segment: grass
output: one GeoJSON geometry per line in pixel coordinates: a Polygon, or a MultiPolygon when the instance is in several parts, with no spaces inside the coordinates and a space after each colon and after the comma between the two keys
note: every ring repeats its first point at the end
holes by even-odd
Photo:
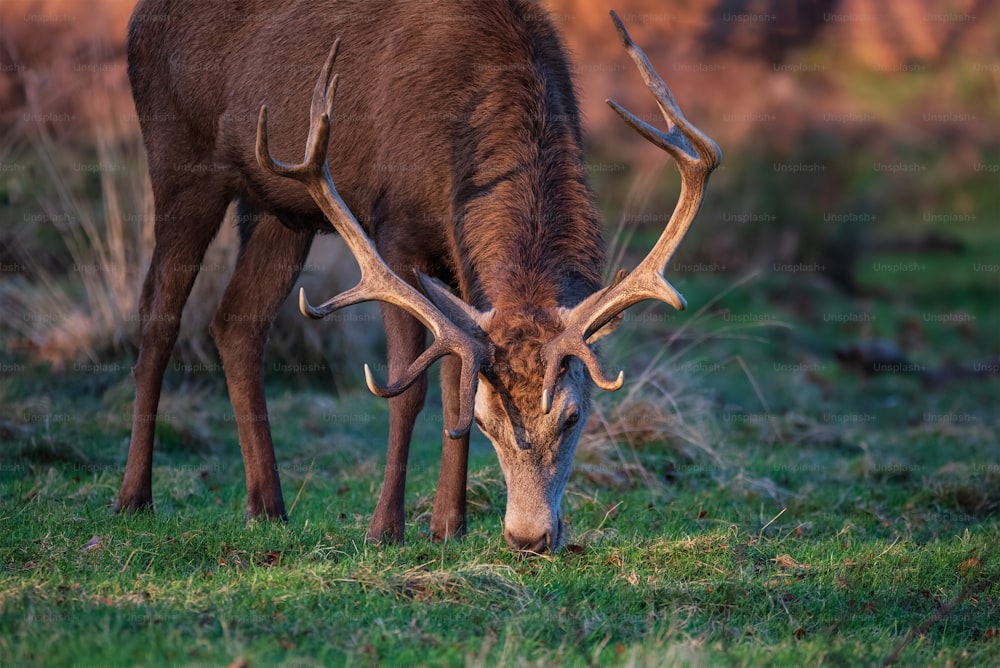
{"type": "MultiPolygon", "coordinates": [[[[242,658],[254,665],[494,665],[498,663],[590,665],[872,665],[898,653],[900,665],[990,665],[999,654],[1000,573],[994,379],[929,393],[911,376],[862,377],[829,361],[836,339],[861,332],[865,323],[830,329],[795,311],[796,291],[827,296],[827,309],[858,308],[853,298],[826,293],[821,283],[768,275],[732,290],[682,328],[640,312],[611,358],[625,360],[629,388],[600,398],[600,410],[581,446],[563,508],[570,524],[568,547],[555,557],[523,559],[510,552],[501,537],[504,490],[495,457],[480,436],[474,441],[470,477],[470,534],[462,541],[434,545],[427,537],[441,426],[433,405],[419,422],[411,458],[406,543],[401,547],[370,547],[362,542],[382,475],[385,404],[356,390],[332,395],[317,387],[272,380],[270,410],[291,518],[287,525],[242,522],[245,487],[229,407],[222,384],[174,369],[168,377],[154,473],[157,514],[115,518],[107,509],[121,479],[131,397],[127,366],[59,373],[22,359],[7,359],[20,370],[0,378],[5,454],[0,476],[2,586],[0,656],[3,665],[224,665],[242,658]],[[757,315],[770,312],[784,326],[760,325],[757,315]],[[663,342],[668,324],[674,341],[651,367],[663,342]]],[[[957,304],[987,319],[996,315],[976,294],[957,304]]],[[[710,302],[711,284],[683,286],[693,304],[710,302]]],[[[944,328],[927,332],[935,346],[951,334],[944,328]]],[[[871,308],[895,308],[875,298],[871,308]]]]}
{"type": "MultiPolygon", "coordinates": [[[[54,368],[111,363],[131,364],[138,349],[138,301],[152,253],[154,234],[154,204],[140,138],[135,128],[123,139],[115,137],[123,131],[99,126],[93,128],[93,149],[63,148],[45,127],[39,127],[0,158],[20,168],[0,184],[0,205],[9,221],[0,234],[0,258],[6,280],[0,284],[0,302],[6,315],[0,329],[8,348],[51,363],[54,368]],[[11,183],[23,192],[15,199],[3,189],[11,183]]],[[[297,299],[289,298],[279,311],[284,325],[274,329],[267,346],[272,357],[309,366],[313,373],[332,381],[331,370],[370,348],[378,337],[370,328],[357,325],[377,319],[377,307],[363,307],[347,317],[328,317],[319,328],[298,317],[297,299]]],[[[176,364],[202,371],[219,371],[217,354],[209,334],[209,325],[233,270],[238,249],[235,213],[231,211],[201,263],[192,294],[185,307],[177,345],[176,364]]],[[[299,282],[313,294],[334,292],[355,281],[357,271],[344,244],[331,235],[318,238],[302,269],[299,282]]]]}
{"type": "MultiPolygon", "coordinates": [[[[127,306],[135,286],[102,291],[99,272],[80,305],[106,298],[100,327],[79,360],[56,365],[22,345],[6,345],[0,356],[0,441],[4,442],[0,476],[0,628],[0,665],[438,665],[471,664],[686,665],[991,665],[1000,655],[999,469],[997,465],[997,376],[929,386],[914,374],[866,374],[834,361],[837,346],[873,337],[896,341],[915,364],[932,367],[995,357],[1000,314],[995,304],[997,234],[985,219],[962,224],[963,253],[867,255],[859,258],[859,294],[846,294],[816,275],[765,270],[748,276],[676,271],[671,276],[694,308],[681,315],[656,305],[630,311],[605,356],[626,371],[627,387],[617,394],[597,394],[598,409],[581,442],[564,504],[569,540],[556,556],[524,560],[502,542],[503,482],[495,456],[480,434],[472,441],[469,534],[463,541],[434,545],[428,537],[442,426],[436,394],[418,422],[409,464],[406,543],[400,547],[371,547],[362,542],[381,482],[387,407],[349,381],[330,387],[332,376],[360,380],[359,364],[316,364],[270,349],[266,375],[272,424],[290,523],[245,523],[243,470],[226,392],[215,360],[183,348],[168,371],[157,429],[154,481],[155,515],[113,517],[108,507],[121,481],[133,406],[130,346],[101,346],[117,324],[103,315],[127,306]],[[883,270],[894,265],[919,265],[919,271],[883,270]]],[[[16,311],[71,296],[75,278],[49,273],[46,286],[34,292],[7,287],[16,311]]],[[[68,250],[76,264],[90,263],[86,232],[68,250]]],[[[30,332],[6,325],[5,342],[21,342],[30,332]]],[[[977,185],[975,201],[992,202],[995,194],[977,185]]]]}
{"type": "MultiPolygon", "coordinates": [[[[511,554],[498,535],[499,507],[474,514],[471,534],[462,542],[435,546],[419,535],[424,527],[415,520],[403,548],[373,548],[360,543],[370,503],[370,478],[351,470],[314,476],[287,526],[239,521],[242,494],[236,462],[158,465],[160,515],[125,518],[109,517],[104,503],[118,482],[117,467],[35,466],[4,482],[5,514],[3,622],[5,662],[54,665],[82,663],[223,664],[241,656],[255,665],[407,664],[486,663],[657,663],[667,656],[691,664],[756,663],[799,665],[869,663],[889,654],[907,632],[965,588],[974,591],[952,613],[903,651],[902,662],[986,665],[995,654],[997,598],[996,525],[950,504],[948,494],[920,493],[919,476],[874,475],[864,463],[867,453],[828,467],[811,460],[805,471],[761,457],[753,467],[726,481],[732,470],[681,469],[669,504],[651,504],[645,490],[582,490],[577,482],[567,501],[576,543],[556,558],[525,560],[511,554]],[[870,499],[872,482],[883,490],[870,499]]],[[[430,494],[431,479],[416,475],[416,497],[430,494]]],[[[477,475],[494,476],[493,467],[478,465],[477,475]]]]}
{"type": "MultiPolygon", "coordinates": [[[[835,361],[837,347],[870,338],[896,342],[914,363],[927,368],[991,359],[1000,353],[996,227],[984,212],[997,210],[994,174],[928,187],[907,205],[905,182],[874,199],[886,183],[863,171],[867,153],[839,167],[854,185],[819,194],[802,187],[783,203],[719,176],[724,197],[709,203],[696,232],[715,244],[738,242],[739,256],[763,266],[756,274],[704,271],[678,261],[668,274],[693,306],[681,315],[659,305],[631,310],[607,351],[608,364],[626,369],[625,390],[597,396],[598,408],[582,439],[564,505],[569,539],[556,556],[523,559],[503,543],[504,484],[495,456],[482,435],[473,436],[469,486],[469,535],[462,541],[435,545],[427,538],[443,427],[436,394],[418,421],[409,464],[406,543],[398,548],[363,544],[384,467],[387,405],[359,389],[361,357],[383,355],[356,334],[371,313],[306,326],[291,306],[280,315],[266,369],[270,416],[290,519],[287,525],[242,521],[246,492],[231,408],[205,327],[226,274],[203,271],[161,402],[154,473],[155,514],[116,517],[108,509],[120,485],[131,422],[134,333],[122,327],[121,314],[133,311],[150,219],[148,192],[126,168],[86,175],[82,197],[51,145],[36,155],[42,177],[26,186],[46,215],[9,228],[3,245],[18,274],[3,285],[0,366],[0,521],[0,665],[491,665],[503,664],[628,665],[994,665],[1000,657],[1000,469],[997,464],[997,376],[935,384],[906,373],[869,375],[835,361]],[[814,225],[824,211],[866,210],[869,200],[880,206],[878,232],[910,234],[927,229],[918,212],[982,212],[946,228],[966,244],[961,254],[857,254],[855,294],[844,293],[816,274],[777,271],[771,260],[815,260],[831,230],[814,225]],[[802,227],[797,249],[779,258],[768,235],[750,224],[717,232],[721,216],[735,201],[741,211],[780,213],[802,227]]],[[[766,157],[750,157],[729,172],[784,192],[766,157]]],[[[672,193],[655,193],[652,180],[629,192],[627,209],[661,211],[672,193]]],[[[98,164],[126,164],[137,149],[98,143],[98,164]]],[[[316,266],[304,272],[326,292],[347,279],[316,266]]],[[[654,225],[622,233],[640,248],[652,243],[654,225]]],[[[694,237],[681,254],[715,263],[694,237]]]]}
{"type": "MultiPolygon", "coordinates": [[[[560,664],[573,665],[874,665],[889,659],[901,665],[990,665],[1000,656],[1000,613],[996,377],[929,386],[912,374],[867,375],[834,362],[837,346],[869,337],[897,340],[914,362],[928,367],[995,356],[1000,315],[994,303],[996,233],[984,220],[960,228],[968,249],[959,254],[865,256],[859,261],[861,293],[849,296],[815,275],[767,271],[745,277],[677,272],[676,283],[696,309],[679,315],[659,305],[630,312],[607,352],[608,364],[624,366],[628,385],[618,394],[597,395],[598,409],[580,445],[564,505],[570,535],[565,550],[552,557],[523,559],[502,542],[503,482],[495,456],[479,434],[473,441],[469,490],[470,532],[463,541],[434,545],[428,537],[442,426],[436,395],[418,422],[409,467],[406,544],[379,548],[362,542],[382,477],[387,406],[348,382],[328,388],[334,364],[303,377],[271,350],[268,359],[269,406],[290,522],[245,524],[243,469],[221,371],[211,360],[199,366],[183,350],[169,370],[158,425],[154,475],[155,515],[113,517],[108,507],[120,484],[129,432],[132,395],[129,348],[93,349],[80,361],[56,367],[9,345],[0,356],[0,439],[4,442],[0,476],[0,627],[0,665],[432,665],[560,664]],[[920,271],[884,271],[878,266],[917,263],[920,271]]],[[[74,286],[53,276],[48,288],[57,297],[74,286]]],[[[341,377],[360,378],[358,364],[337,368],[341,377]]],[[[25,332],[6,329],[7,341],[19,341],[25,332]]],[[[85,263],[86,243],[70,249],[85,263]]]]}

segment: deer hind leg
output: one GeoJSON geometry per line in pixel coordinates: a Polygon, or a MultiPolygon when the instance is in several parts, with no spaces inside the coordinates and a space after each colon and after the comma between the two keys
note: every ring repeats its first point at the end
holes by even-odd
{"type": "Polygon", "coordinates": [[[136,385],[131,436],[123,483],[114,506],[116,512],[152,509],[152,464],[155,424],[164,373],[177,338],[182,311],[197,275],[206,250],[219,228],[230,198],[223,185],[205,181],[178,186],[158,177],[151,160],[151,174],[156,207],[155,248],[140,296],[140,349],[133,371],[136,385]]]}
{"type": "Polygon", "coordinates": [[[271,215],[253,213],[241,207],[241,220],[254,219],[255,223],[248,240],[246,232],[234,273],[225,291],[212,323],[211,332],[220,353],[237,425],[247,484],[247,516],[286,519],[286,515],[270,430],[263,384],[263,354],[271,322],[295,281],[305,260],[313,238],[312,233],[292,232],[271,215]]]}
{"type": "MultiPolygon", "coordinates": [[[[466,530],[468,452],[469,448],[469,435],[467,434],[458,439],[452,439],[445,435],[443,441],[441,468],[431,516],[431,537],[436,541],[462,537],[466,530]]],[[[460,409],[460,400],[459,391],[461,367],[461,360],[449,355],[442,360],[441,375],[444,424],[451,425],[456,423],[460,409]]]]}
{"type": "MultiPolygon", "coordinates": [[[[410,443],[416,418],[423,406],[427,390],[427,374],[423,375],[404,392],[389,400],[390,428],[387,457],[383,485],[367,537],[368,542],[403,542],[405,523],[404,497],[407,463],[410,443]]],[[[393,380],[402,375],[423,350],[426,336],[423,324],[399,308],[383,304],[381,310],[388,343],[389,380],[393,380]]]]}

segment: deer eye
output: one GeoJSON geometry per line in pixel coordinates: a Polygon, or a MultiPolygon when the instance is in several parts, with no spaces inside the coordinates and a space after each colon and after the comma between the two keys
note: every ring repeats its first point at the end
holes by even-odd
{"type": "Polygon", "coordinates": [[[574,406],[566,416],[564,422],[564,428],[567,429],[573,426],[579,421],[580,417],[580,411],[578,407],[574,406]]]}

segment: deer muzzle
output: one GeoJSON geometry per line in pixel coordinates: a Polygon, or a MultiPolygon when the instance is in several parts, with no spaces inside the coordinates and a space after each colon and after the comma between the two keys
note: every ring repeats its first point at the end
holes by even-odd
{"type": "Polygon", "coordinates": [[[542,511],[519,512],[509,501],[504,524],[504,537],[509,547],[514,550],[528,554],[534,553],[539,554],[556,551],[559,547],[562,536],[562,521],[558,511],[558,503],[554,509],[549,508],[542,511]]]}

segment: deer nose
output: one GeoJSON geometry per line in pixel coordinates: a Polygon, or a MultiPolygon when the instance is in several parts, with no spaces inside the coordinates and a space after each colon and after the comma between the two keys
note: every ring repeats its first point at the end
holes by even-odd
{"type": "Polygon", "coordinates": [[[513,549],[521,552],[528,553],[542,554],[548,550],[551,542],[551,535],[547,533],[538,538],[527,538],[517,535],[505,530],[504,534],[507,544],[513,549]]]}

